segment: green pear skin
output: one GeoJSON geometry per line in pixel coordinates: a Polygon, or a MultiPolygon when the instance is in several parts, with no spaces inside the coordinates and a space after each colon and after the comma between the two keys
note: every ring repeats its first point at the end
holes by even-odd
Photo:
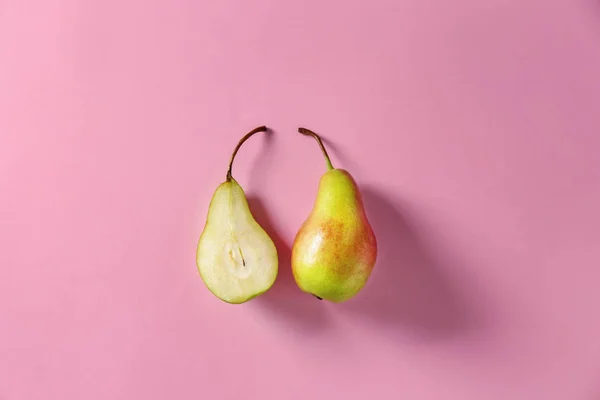
{"type": "Polygon", "coordinates": [[[354,179],[348,171],[334,168],[318,135],[301,127],[299,132],[316,137],[327,161],[328,169],[321,177],[315,202],[309,215],[297,232],[292,249],[292,270],[295,281],[301,290],[322,299],[337,303],[345,301],[357,295],[366,284],[374,268],[377,257],[377,243],[375,235],[366,215],[360,191],[354,179]]]}

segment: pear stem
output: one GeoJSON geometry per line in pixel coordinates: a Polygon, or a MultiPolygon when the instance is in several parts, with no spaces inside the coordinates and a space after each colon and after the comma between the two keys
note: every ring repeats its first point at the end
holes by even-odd
{"type": "Polygon", "coordinates": [[[231,181],[232,177],[232,168],[233,162],[238,151],[244,142],[248,139],[255,134],[259,132],[267,132],[267,126],[259,126],[251,131],[241,138],[234,150],[231,156],[226,177],[226,181],[231,181]]]}
{"type": "Polygon", "coordinates": [[[300,127],[298,130],[299,133],[309,136],[311,136],[316,139],[326,160],[327,166],[329,170],[333,170],[334,168],[320,136],[314,132],[308,129],[300,127]]]}

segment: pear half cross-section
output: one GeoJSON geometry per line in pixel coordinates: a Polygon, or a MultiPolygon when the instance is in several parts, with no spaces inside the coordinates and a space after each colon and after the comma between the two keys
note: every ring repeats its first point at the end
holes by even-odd
{"type": "Polygon", "coordinates": [[[243,188],[230,176],[226,181],[220,184],[215,191],[210,203],[206,223],[198,242],[197,253],[197,266],[202,279],[208,288],[215,296],[228,303],[239,304],[247,301],[267,291],[273,284],[277,276],[278,268],[278,255],[273,241],[252,216],[243,188]]]}

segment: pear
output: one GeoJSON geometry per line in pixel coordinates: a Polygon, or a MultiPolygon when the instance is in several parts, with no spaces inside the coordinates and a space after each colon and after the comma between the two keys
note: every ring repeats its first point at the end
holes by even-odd
{"type": "Polygon", "coordinates": [[[268,131],[264,125],[248,133],[240,140],[231,157],[225,181],[217,187],[211,199],[204,228],[198,240],[196,259],[198,271],[207,288],[218,298],[227,303],[236,304],[243,303],[260,295],[270,289],[276,278],[278,271],[278,255],[274,242],[254,218],[249,207],[244,190],[232,175],[232,164],[237,153],[242,144],[255,133],[268,131]]]}
{"type": "Polygon", "coordinates": [[[334,168],[319,135],[305,128],[298,128],[300,133],[314,137],[318,143],[325,158],[328,170],[320,178],[317,195],[311,211],[297,233],[293,243],[291,260],[293,276],[300,289],[318,298],[337,303],[345,301],[355,296],[366,284],[375,265],[377,254],[377,242],[372,228],[367,218],[360,191],[352,175],[347,170],[334,168]]]}

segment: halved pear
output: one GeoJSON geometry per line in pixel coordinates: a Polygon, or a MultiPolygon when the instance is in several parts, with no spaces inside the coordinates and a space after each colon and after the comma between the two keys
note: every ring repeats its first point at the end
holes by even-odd
{"type": "Polygon", "coordinates": [[[256,132],[266,131],[266,127],[259,127],[247,134],[238,144],[232,155],[226,180],[217,187],[210,202],[205,226],[199,238],[196,256],[197,266],[201,277],[209,290],[218,298],[228,303],[237,304],[243,303],[267,291],[274,284],[278,271],[278,254],[273,241],[252,215],[243,189],[231,174],[231,167],[236,154],[243,142],[256,132]]]}

